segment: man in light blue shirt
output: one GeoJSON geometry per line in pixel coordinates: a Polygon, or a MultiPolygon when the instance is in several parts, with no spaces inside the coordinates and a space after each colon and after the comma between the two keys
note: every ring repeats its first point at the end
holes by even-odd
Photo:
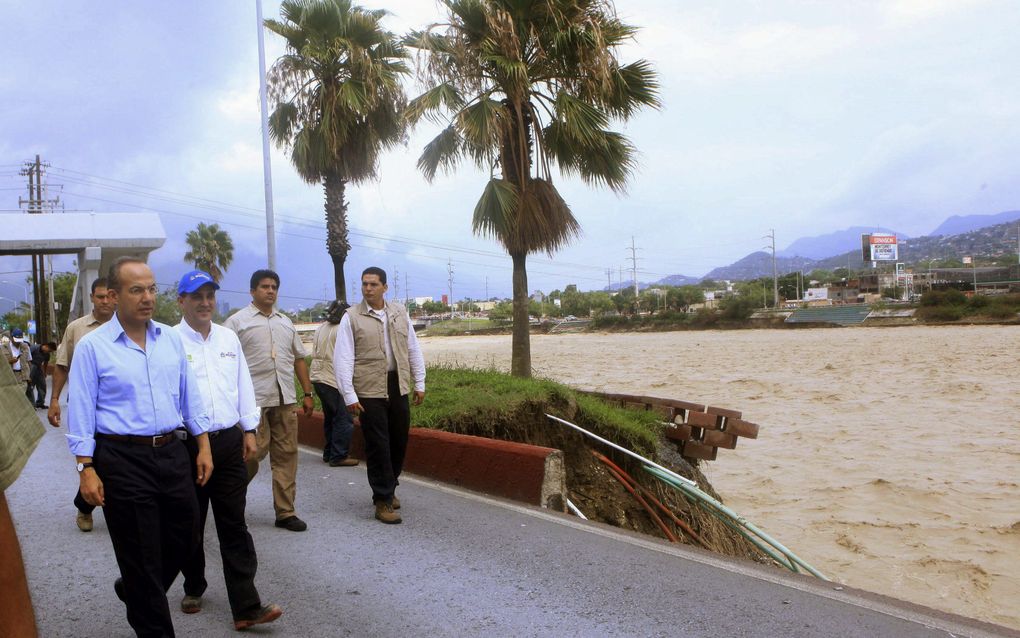
{"type": "Polygon", "coordinates": [[[139,637],[175,636],[166,593],[197,540],[198,509],[187,451],[175,431],[183,425],[198,445],[195,482],[203,486],[212,475],[213,468],[207,432],[209,423],[178,333],[152,320],[157,290],[151,269],[140,259],[124,256],[112,265],[108,279],[109,293],[118,307],[114,317],[79,341],[70,370],[67,438],[71,452],[77,456],[81,494],[91,505],[102,506],[121,574],[114,588],[126,605],[128,621],[139,637]]]}
{"type": "MultiPolygon", "coordinates": [[[[236,629],[240,630],[276,620],[284,612],[275,604],[263,605],[254,582],[258,564],[254,543],[246,525],[245,514],[248,477],[245,459],[257,455],[256,432],[260,418],[253,385],[239,339],[233,331],[213,323],[218,285],[209,274],[198,269],[184,274],[178,284],[178,302],[182,311],[182,320],[175,328],[179,334],[210,420],[209,439],[216,473],[206,485],[196,487],[200,516],[200,541],[182,567],[185,594],[180,607],[186,613],[196,613],[202,610],[202,597],[208,586],[205,576],[205,554],[202,538],[210,503],[213,511],[228,598],[236,629]]],[[[190,452],[197,453],[189,440],[186,444],[190,452]]]]}

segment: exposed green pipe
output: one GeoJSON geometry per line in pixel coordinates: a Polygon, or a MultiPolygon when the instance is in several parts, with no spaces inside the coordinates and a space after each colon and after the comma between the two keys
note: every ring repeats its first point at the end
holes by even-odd
{"type": "Polygon", "coordinates": [[[644,469],[664,482],[675,487],[695,499],[706,504],[734,522],[757,536],[783,554],[794,566],[801,567],[809,573],[823,580],[828,580],[823,574],[801,559],[778,541],[750,522],[699,488],[690,486],[685,483],[675,481],[672,476],[652,466],[646,466],[644,469]]]}
{"type": "MultiPolygon", "coordinates": [[[[699,488],[697,483],[618,445],[561,418],[546,414],[550,420],[565,425],[642,462],[646,470],[664,482],[680,490],[698,501],[710,506],[724,523],[729,520],[740,527],[754,534],[784,556],[788,561],[776,560],[782,565],[795,572],[799,566],[809,573],[823,580],[828,580],[824,575],[798,557],[793,552],[735,512],[699,488]]],[[[774,552],[761,548],[772,557],[774,552]]],[[[760,546],[752,540],[755,545],[760,546]]]]}

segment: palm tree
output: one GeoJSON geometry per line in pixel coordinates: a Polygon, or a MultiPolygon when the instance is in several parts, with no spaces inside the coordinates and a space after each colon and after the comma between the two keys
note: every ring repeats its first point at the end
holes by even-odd
{"type": "Polygon", "coordinates": [[[322,183],[325,193],[326,245],[333,264],[336,299],[347,300],[343,267],[350,249],[345,191],[348,182],[359,183],[375,176],[380,152],[403,139],[405,127],[403,112],[406,102],[400,78],[410,72],[405,62],[407,55],[397,38],[379,25],[386,12],[382,10],[369,11],[346,0],[285,0],[281,5],[281,21],[265,20],[265,27],[286,39],[287,53],[275,62],[268,75],[270,96],[276,104],[269,121],[272,138],[279,146],[289,148],[293,165],[302,179],[311,184],[322,183]]]}
{"type": "Polygon", "coordinates": [[[579,175],[586,183],[622,192],[634,164],[634,149],[625,136],[609,129],[611,119],[626,120],[643,106],[658,107],[658,83],[653,69],[644,59],[621,66],[616,53],[619,46],[632,38],[637,29],[618,20],[611,0],[441,0],[448,13],[448,21],[408,35],[404,43],[420,52],[429,89],[407,105],[411,123],[425,117],[447,126],[424,150],[417,164],[430,181],[440,168],[450,171],[465,157],[492,174],[473,212],[473,232],[498,239],[513,262],[513,306],[512,375],[531,375],[526,258],[534,252],[552,253],[580,234],[580,226],[553,184],[550,167],[555,164],[563,174],[579,175]]]}
{"type": "Polygon", "coordinates": [[[232,241],[228,233],[216,224],[208,225],[200,222],[195,230],[189,231],[186,236],[186,243],[189,249],[184,256],[184,261],[193,263],[196,268],[208,272],[215,282],[220,282],[233,259],[233,246],[232,241]]]}

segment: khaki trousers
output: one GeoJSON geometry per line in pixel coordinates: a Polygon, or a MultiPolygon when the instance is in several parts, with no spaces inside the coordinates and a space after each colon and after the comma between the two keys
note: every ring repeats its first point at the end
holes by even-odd
{"type": "Polygon", "coordinates": [[[282,520],[295,515],[296,476],[298,463],[298,423],[295,410],[296,403],[279,406],[262,408],[260,422],[256,436],[257,454],[246,461],[249,483],[258,471],[260,462],[269,454],[272,477],[272,488],[276,520],[282,520]]]}

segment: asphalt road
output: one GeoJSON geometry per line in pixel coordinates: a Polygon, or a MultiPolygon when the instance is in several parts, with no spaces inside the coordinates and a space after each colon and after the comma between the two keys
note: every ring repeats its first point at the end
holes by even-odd
{"type": "MultiPolygon", "coordinates": [[[[545,510],[526,507],[407,477],[398,491],[405,523],[388,527],[374,520],[364,467],[328,468],[315,450],[301,453],[297,499],[297,513],[309,523],[308,532],[296,533],[274,528],[267,460],[249,490],[248,521],[261,560],[257,583],[264,602],[275,602],[285,608],[282,619],[247,633],[268,636],[600,636],[899,637],[1020,635],[1012,632],[804,577],[642,537],[545,510]]],[[[95,531],[85,534],[76,529],[72,501],[78,479],[61,430],[48,430],[20,479],[6,492],[23,547],[41,637],[133,636],[112,586],[117,570],[104,519],[97,509],[95,531]]],[[[177,610],[182,592],[179,579],[169,594],[178,636],[231,636],[233,630],[210,516],[207,542],[209,586],[201,613],[187,616],[177,610]]]]}

